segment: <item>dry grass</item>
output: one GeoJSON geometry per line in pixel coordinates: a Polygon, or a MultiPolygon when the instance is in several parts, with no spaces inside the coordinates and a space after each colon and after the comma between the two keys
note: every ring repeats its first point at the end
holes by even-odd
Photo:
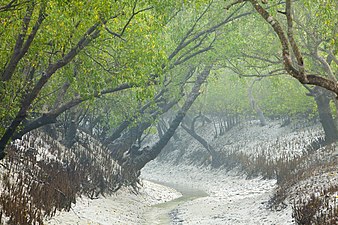
{"type": "Polygon", "coordinates": [[[78,196],[85,195],[91,198],[95,198],[101,195],[110,194],[118,190],[121,186],[128,185],[136,186],[137,178],[137,174],[128,174],[128,178],[123,171],[114,161],[108,151],[96,141],[83,134],[80,138],[81,142],[76,144],[72,149],[67,149],[58,142],[54,140],[47,135],[42,133],[34,133],[13,145],[7,148],[8,155],[2,163],[3,168],[0,198],[0,221],[9,224],[43,224],[43,217],[53,217],[58,210],[69,211],[78,196]]]}
{"type": "Polygon", "coordinates": [[[300,198],[294,201],[293,206],[293,213],[292,215],[296,223],[302,225],[306,225],[310,224],[317,225],[336,225],[338,222],[338,210],[337,199],[336,201],[337,196],[338,186],[332,186],[327,189],[323,189],[316,193],[311,193],[310,197],[304,198],[300,198]]]}

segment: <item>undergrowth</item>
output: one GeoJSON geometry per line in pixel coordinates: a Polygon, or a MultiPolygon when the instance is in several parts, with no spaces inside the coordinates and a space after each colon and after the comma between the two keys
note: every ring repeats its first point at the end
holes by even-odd
{"type": "Polygon", "coordinates": [[[68,149],[44,133],[35,133],[25,137],[21,141],[7,148],[8,155],[1,165],[3,167],[1,173],[2,178],[0,198],[0,223],[11,224],[15,225],[20,224],[43,224],[44,217],[53,217],[58,210],[69,211],[76,202],[76,198],[82,194],[91,198],[96,198],[100,195],[110,194],[118,190],[121,186],[130,185],[137,187],[136,182],[138,181],[136,175],[129,174],[127,178],[121,167],[116,164],[111,157],[109,151],[86,135],[80,136],[81,141],[72,148],[68,149]]]}
{"type": "Polygon", "coordinates": [[[294,201],[292,208],[294,213],[292,215],[296,223],[302,225],[306,225],[310,224],[315,225],[336,225],[338,222],[338,211],[337,198],[338,186],[332,186],[327,189],[323,189],[318,192],[310,194],[310,197],[304,198],[300,198],[294,201]]]}
{"type": "MultiPolygon", "coordinates": [[[[303,155],[290,158],[286,156],[282,156],[273,160],[264,153],[255,157],[249,156],[240,151],[223,154],[224,167],[228,170],[236,168],[243,172],[250,178],[258,176],[268,179],[272,178],[277,180],[277,188],[269,203],[270,208],[276,210],[281,210],[290,204],[287,200],[291,195],[293,200],[292,211],[292,215],[296,224],[307,225],[338,224],[338,207],[337,202],[338,194],[338,182],[326,182],[326,185],[321,184],[323,175],[328,173],[331,176],[337,176],[337,171],[336,167],[338,160],[331,156],[335,148],[335,144],[327,145],[318,149],[323,143],[317,143],[322,140],[319,139],[318,142],[312,143],[306,150],[303,155]],[[302,182],[305,182],[303,187],[302,182]]],[[[332,180],[332,178],[327,178],[327,180],[332,180]]]]}
{"type": "Polygon", "coordinates": [[[224,167],[229,170],[236,168],[245,173],[248,178],[259,176],[268,179],[272,178],[277,180],[277,187],[274,194],[269,201],[269,207],[274,210],[281,210],[287,207],[291,199],[293,200],[292,207],[292,216],[296,224],[305,225],[329,225],[338,224],[338,207],[337,203],[338,193],[338,188],[337,169],[336,167],[338,160],[330,155],[335,149],[335,144],[328,145],[321,147],[325,144],[321,138],[317,141],[310,144],[301,156],[296,156],[292,158],[284,156],[271,160],[270,156],[264,153],[255,157],[249,156],[240,151],[229,152],[222,155],[224,167]],[[326,178],[328,182],[323,181],[323,175],[330,176],[326,178]]]}
{"type": "MultiPolygon", "coordinates": [[[[227,171],[233,170],[247,176],[247,178],[261,177],[264,179],[276,179],[276,188],[274,193],[269,202],[268,207],[273,210],[282,210],[287,207],[293,205],[292,209],[294,221],[298,224],[338,224],[337,219],[338,215],[336,203],[337,191],[335,185],[338,185],[338,175],[336,166],[338,161],[332,154],[335,150],[336,144],[327,145],[323,137],[324,135],[321,129],[317,129],[315,126],[301,127],[290,127],[286,130],[293,133],[285,134],[285,130],[272,132],[271,137],[266,128],[252,129],[248,126],[242,126],[228,133],[221,139],[216,140],[210,138],[210,133],[202,129],[201,131],[217,151],[219,157],[218,161],[222,162],[221,168],[227,171]],[[323,179],[324,174],[335,174],[334,176],[323,179]],[[254,135],[253,132],[259,132],[262,131],[262,135],[254,135]]],[[[206,150],[196,141],[188,141],[181,143],[171,153],[168,151],[162,160],[170,160],[177,158],[177,160],[190,164],[208,166],[212,165],[212,159],[206,150]]],[[[273,129],[280,129],[275,124],[273,129]]]]}

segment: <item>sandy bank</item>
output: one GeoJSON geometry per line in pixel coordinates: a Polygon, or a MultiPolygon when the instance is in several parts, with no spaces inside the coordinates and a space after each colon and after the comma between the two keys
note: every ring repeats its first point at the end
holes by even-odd
{"type": "Polygon", "coordinates": [[[192,200],[181,204],[171,212],[174,213],[173,224],[187,224],[220,225],[229,224],[233,225],[264,224],[269,225],[273,224],[284,225],[288,225],[293,224],[291,214],[291,208],[287,208],[282,211],[272,211],[267,208],[268,201],[275,187],[275,180],[263,180],[259,178],[247,180],[244,177],[227,174],[223,171],[210,170],[191,166],[183,166],[177,167],[172,165],[156,163],[156,162],[146,166],[142,172],[142,176],[147,179],[151,179],[159,181],[175,183],[184,186],[205,191],[209,196],[192,200]]]}
{"type": "Polygon", "coordinates": [[[149,210],[151,206],[169,201],[176,198],[180,198],[181,194],[173,189],[159,184],[144,180],[143,185],[138,196],[125,189],[119,191],[115,194],[106,198],[102,197],[98,199],[93,200],[86,198],[79,199],[76,205],[75,204],[70,212],[60,212],[54,217],[46,221],[46,224],[54,225],[58,224],[59,225],[94,225],[98,224],[102,225],[125,224],[132,225],[147,224],[145,214],[149,210]]]}

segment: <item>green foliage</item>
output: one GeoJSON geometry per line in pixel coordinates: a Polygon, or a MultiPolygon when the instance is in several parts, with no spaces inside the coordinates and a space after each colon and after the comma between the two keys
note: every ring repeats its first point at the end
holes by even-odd
{"type": "Polygon", "coordinates": [[[281,76],[279,77],[275,77],[265,78],[255,85],[254,90],[254,94],[257,100],[264,112],[268,116],[286,116],[293,117],[299,115],[312,117],[316,112],[316,105],[314,100],[312,97],[306,96],[307,90],[299,84],[299,82],[294,79],[287,76],[281,76]]]}
{"type": "Polygon", "coordinates": [[[1,126],[0,135],[18,112],[23,97],[27,95],[45,72],[50,64],[57,62],[70,52],[85,35],[88,29],[94,25],[99,24],[99,36],[81,51],[72,62],[59,69],[51,78],[41,91],[30,109],[33,116],[52,109],[57,99],[62,95],[61,103],[66,102],[77,96],[84,98],[91,98],[101,91],[118,86],[123,83],[129,83],[135,86],[135,95],[137,99],[151,98],[154,94],[155,90],[152,84],[151,76],[161,79],[162,73],[162,65],[166,63],[167,55],[161,38],[164,25],[172,13],[169,9],[176,7],[179,1],[167,1],[163,4],[156,1],[121,1],[117,3],[113,1],[76,1],[72,2],[53,0],[38,0],[34,1],[25,1],[18,10],[1,12],[0,43],[0,75],[9,62],[18,36],[22,35],[25,42],[36,25],[40,25],[38,31],[25,56],[20,60],[11,80],[3,83],[0,91],[1,103],[0,116],[1,126]],[[26,34],[22,32],[24,17],[30,9],[32,13],[26,34]],[[36,23],[41,13],[44,18],[41,24],[36,23]],[[66,84],[70,85],[64,94],[62,88],[66,84]]]}
{"type": "MultiPolygon", "coordinates": [[[[250,4],[240,4],[224,10],[229,1],[180,1],[156,1],[152,0],[138,1],[84,1],[36,0],[32,1],[20,1],[20,7],[12,11],[0,11],[0,75],[10,61],[19,35],[26,41],[36,25],[40,25],[37,33],[27,52],[19,62],[11,80],[0,83],[0,97],[1,101],[0,114],[0,135],[8,127],[20,108],[23,97],[27,96],[51,64],[58,62],[73,49],[91,27],[98,24],[98,36],[82,49],[72,61],[55,72],[48,82],[43,88],[29,109],[30,117],[35,117],[79,96],[89,100],[80,107],[94,113],[111,115],[107,123],[113,126],[133,115],[141,105],[153,99],[154,95],[160,91],[163,83],[169,84],[165,96],[168,99],[178,98],[189,85],[185,85],[187,75],[192,68],[196,68],[195,75],[200,65],[215,64],[214,76],[202,88],[203,96],[197,101],[196,110],[203,109],[206,113],[223,112],[238,114],[252,113],[248,97],[248,89],[254,76],[265,77],[283,73],[283,66],[280,57],[280,43],[269,25],[256,14],[249,14],[217,28],[208,30],[223,21],[233,12],[235,17],[252,10],[250,4]],[[134,86],[130,90],[112,94],[98,100],[93,99],[102,91],[113,88],[125,83],[134,86]],[[29,10],[33,10],[27,31],[23,33],[24,18],[29,10]],[[168,58],[182,41],[192,40],[172,58],[168,58]],[[41,24],[36,24],[41,15],[44,19],[41,24]],[[193,40],[201,31],[206,33],[193,40]],[[204,49],[209,50],[199,54],[193,55],[204,49]],[[105,105],[111,105],[108,111],[105,105]],[[177,63],[188,58],[184,63],[177,63]],[[95,109],[100,104],[100,110],[95,109]]],[[[255,83],[253,94],[258,104],[267,115],[284,114],[313,113],[313,101],[305,96],[305,89],[292,79],[277,77],[269,77],[255,83]]],[[[306,31],[314,33],[325,41],[319,46],[327,50],[333,50],[333,54],[337,55],[337,6],[334,0],[317,0],[294,3],[295,23],[298,27],[295,33],[298,42],[302,44],[302,51],[306,50],[305,32],[299,24],[306,24],[306,31]]],[[[285,23],[285,16],[276,12],[285,8],[276,1],[269,1],[268,10],[281,21],[285,23]]],[[[306,68],[315,71],[318,66],[310,57],[305,57],[306,68]]],[[[333,72],[337,71],[337,65],[332,65],[333,72]]],[[[327,53],[321,53],[323,57],[327,57],[327,53]]],[[[193,81],[194,76],[188,80],[193,81]]]]}
{"type": "Polygon", "coordinates": [[[209,79],[202,92],[203,96],[200,97],[198,102],[195,105],[195,111],[201,111],[205,114],[210,115],[243,114],[250,112],[250,104],[248,98],[247,86],[244,80],[240,79],[235,75],[229,71],[223,70],[218,70],[214,72],[213,76],[209,79]]]}
{"type": "MultiPolygon", "coordinates": [[[[284,76],[278,77],[268,77],[256,82],[253,87],[253,96],[256,103],[263,111],[266,116],[271,117],[282,117],[287,116],[291,117],[300,115],[301,116],[307,116],[311,117],[316,114],[316,106],[313,98],[306,96],[307,90],[300,85],[297,80],[284,76]]],[[[215,72],[214,76],[209,80],[205,90],[194,107],[194,111],[197,113],[201,111],[205,114],[210,115],[255,115],[256,112],[251,108],[248,91],[251,83],[254,78],[238,78],[238,76],[230,71],[219,70],[215,72]]]]}
{"type": "Polygon", "coordinates": [[[338,44],[337,42],[338,38],[338,5],[336,0],[316,0],[312,1],[301,1],[306,7],[311,16],[311,26],[307,29],[315,28],[317,35],[321,35],[323,38],[323,40],[329,40],[328,44],[332,46],[337,50],[338,44]]]}

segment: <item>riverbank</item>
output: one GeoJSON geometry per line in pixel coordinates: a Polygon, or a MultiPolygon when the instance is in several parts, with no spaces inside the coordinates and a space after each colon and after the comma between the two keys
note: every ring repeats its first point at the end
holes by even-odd
{"type": "Polygon", "coordinates": [[[201,190],[191,187],[187,185],[183,185],[175,183],[167,183],[172,181],[167,180],[166,182],[162,182],[154,181],[154,182],[164,186],[172,188],[182,194],[182,196],[173,200],[158,204],[150,206],[144,215],[145,220],[145,224],[160,225],[171,224],[176,221],[177,223],[182,221],[177,217],[176,210],[179,206],[188,202],[201,198],[207,197],[208,195],[207,193],[201,190]]]}
{"type": "Polygon", "coordinates": [[[167,164],[159,164],[155,162],[147,166],[142,172],[143,179],[150,179],[154,181],[143,180],[143,186],[137,196],[126,189],[121,190],[112,196],[99,198],[93,200],[86,198],[79,199],[70,212],[61,212],[51,219],[46,220],[46,224],[56,225],[63,224],[74,225],[72,224],[87,225],[133,224],[137,225],[144,224],[215,224],[235,224],[239,225],[250,224],[277,224],[281,225],[292,224],[291,209],[287,208],[282,211],[272,211],[267,208],[268,201],[275,187],[275,182],[271,180],[253,179],[248,180],[240,176],[226,174],[222,171],[216,171],[190,166],[173,167],[167,164]]]}
{"type": "Polygon", "coordinates": [[[80,198],[69,212],[60,212],[54,217],[45,221],[46,224],[55,225],[110,225],[115,224],[120,225],[124,224],[133,225],[148,224],[146,221],[145,215],[151,206],[167,202],[178,198],[182,195],[172,188],[149,181],[143,180],[143,185],[140,189],[140,193],[136,195],[127,189],[120,190],[113,195],[92,200],[87,198],[80,198]]]}
{"type": "Polygon", "coordinates": [[[276,186],[276,180],[265,180],[258,178],[250,179],[220,170],[213,170],[184,165],[176,166],[160,163],[155,161],[146,166],[142,171],[143,186],[137,196],[126,189],[121,190],[112,196],[92,200],[85,198],[80,199],[70,212],[61,212],[45,223],[53,225],[60,224],[99,225],[122,224],[133,224],[137,225],[144,224],[178,224],[184,224],[222,225],[227,224],[231,225],[264,224],[269,225],[273,224],[284,225],[294,224],[291,215],[291,206],[279,211],[268,210],[268,202],[276,186]]]}
{"type": "Polygon", "coordinates": [[[264,224],[269,225],[273,224],[286,225],[294,224],[291,215],[291,206],[279,211],[273,211],[267,208],[269,200],[276,186],[276,180],[264,180],[259,178],[251,179],[247,179],[243,176],[227,173],[222,170],[210,170],[206,168],[199,168],[192,166],[176,166],[156,162],[152,162],[142,170],[142,177],[146,179],[152,179],[161,182],[167,182],[204,191],[209,195],[182,203],[171,212],[173,224],[201,224],[206,225],[217,224],[222,225],[227,224],[231,225],[264,224]]]}
{"type": "MultiPolygon", "coordinates": [[[[140,191],[140,195],[134,195],[125,189],[118,192],[114,196],[95,200],[81,199],[70,213],[61,213],[47,224],[191,224],[229,224],[233,225],[260,224],[272,225],[270,224],[287,225],[294,224],[291,206],[296,198],[289,198],[290,194],[294,193],[299,185],[296,180],[291,189],[288,185],[285,189],[286,204],[282,198],[284,208],[277,206],[278,211],[268,209],[270,199],[276,192],[276,180],[257,177],[253,179],[247,179],[248,170],[244,170],[240,165],[229,171],[226,165],[219,169],[212,169],[204,163],[197,163],[201,158],[205,157],[207,152],[195,141],[187,138],[182,138],[188,142],[181,142],[176,146],[181,148],[167,153],[146,165],[141,172],[141,177],[144,181],[144,186],[140,191]],[[183,193],[183,197],[179,198],[180,194],[176,190],[183,193]],[[200,192],[196,195],[192,194],[194,191],[200,192]]],[[[277,122],[272,122],[269,127],[242,125],[234,128],[221,138],[213,140],[212,132],[208,132],[211,128],[201,127],[199,132],[223,152],[235,150],[236,155],[239,151],[252,156],[262,155],[266,156],[268,161],[280,156],[286,159],[301,155],[312,141],[320,138],[321,130],[315,126],[307,128],[294,129],[290,127],[283,127],[277,122]]],[[[318,162],[317,158],[323,160],[322,156],[315,157],[308,154],[309,158],[299,164],[304,166],[306,162],[318,162]]],[[[289,167],[279,172],[292,171],[289,167]]],[[[309,182],[309,186],[313,187],[313,182],[309,182]]],[[[314,191],[307,191],[308,196],[314,191]]],[[[278,168],[270,168],[278,172],[278,168]]]]}

